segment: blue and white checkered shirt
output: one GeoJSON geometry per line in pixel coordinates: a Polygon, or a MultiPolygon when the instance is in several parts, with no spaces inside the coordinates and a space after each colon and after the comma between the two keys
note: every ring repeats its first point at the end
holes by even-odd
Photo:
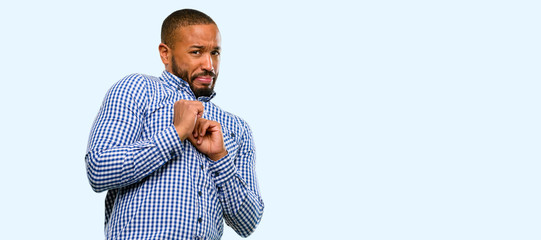
{"type": "Polygon", "coordinates": [[[93,190],[97,192],[108,190],[105,202],[105,234],[108,239],[219,239],[223,232],[223,220],[240,235],[245,237],[252,233],[262,217],[264,205],[260,195],[255,172],[255,149],[251,131],[246,122],[240,118],[219,108],[210,101],[213,96],[196,98],[186,82],[165,70],[160,78],[138,74],[129,75],[113,85],[106,95],[90,134],[87,152],[85,157],[88,177],[93,190]],[[228,155],[216,162],[211,160],[199,151],[187,140],[181,141],[173,125],[173,104],[180,99],[201,101],[205,107],[203,118],[219,122],[222,127],[223,136],[228,155]]]}

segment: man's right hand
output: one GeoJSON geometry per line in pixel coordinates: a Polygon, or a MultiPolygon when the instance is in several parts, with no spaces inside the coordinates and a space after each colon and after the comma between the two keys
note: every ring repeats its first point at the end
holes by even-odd
{"type": "Polygon", "coordinates": [[[173,123],[178,135],[182,141],[184,140],[193,132],[197,119],[202,117],[204,109],[204,107],[202,103],[198,101],[180,100],[174,103],[174,112],[173,123]]]}

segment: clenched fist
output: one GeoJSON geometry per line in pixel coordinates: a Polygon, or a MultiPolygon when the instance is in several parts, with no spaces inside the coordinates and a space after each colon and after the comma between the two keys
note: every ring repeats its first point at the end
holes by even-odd
{"type": "Polygon", "coordinates": [[[188,136],[189,141],[202,153],[208,156],[212,160],[216,161],[222,158],[227,155],[227,151],[223,140],[223,136],[220,123],[210,120],[199,118],[197,121],[193,131],[193,134],[188,136]]]}
{"type": "Polygon", "coordinates": [[[203,114],[204,108],[203,104],[198,101],[180,100],[174,103],[174,111],[173,124],[176,130],[178,135],[182,141],[186,139],[193,131],[196,124],[197,119],[201,118],[203,114]]]}
{"type": "Polygon", "coordinates": [[[198,101],[180,100],[174,103],[174,111],[173,124],[181,141],[187,139],[195,146],[197,150],[206,155],[212,160],[216,161],[227,155],[227,151],[223,140],[223,136],[220,123],[213,121],[201,118],[204,111],[204,107],[202,103],[198,101]]]}

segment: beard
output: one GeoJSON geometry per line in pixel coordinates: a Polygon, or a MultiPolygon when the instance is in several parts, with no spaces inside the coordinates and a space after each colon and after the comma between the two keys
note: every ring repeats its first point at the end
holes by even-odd
{"type": "Polygon", "coordinates": [[[214,89],[215,83],[217,79],[217,75],[213,72],[205,70],[202,71],[204,72],[193,74],[192,76],[188,76],[188,72],[184,69],[180,69],[176,63],[175,58],[173,55],[171,65],[172,63],[172,68],[173,74],[187,82],[189,84],[190,88],[196,97],[197,99],[201,96],[209,97],[214,93],[214,89]],[[193,80],[198,77],[200,77],[201,76],[210,76],[214,79],[209,87],[196,88],[193,84],[193,80]]]}

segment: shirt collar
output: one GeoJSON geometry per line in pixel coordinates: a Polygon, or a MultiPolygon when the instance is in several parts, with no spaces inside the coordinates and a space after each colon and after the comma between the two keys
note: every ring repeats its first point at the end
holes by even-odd
{"type": "MultiPolygon", "coordinates": [[[[161,79],[167,84],[172,87],[178,90],[182,90],[188,92],[195,100],[195,96],[188,83],[184,80],[171,73],[166,70],[165,69],[162,73],[161,79]]],[[[216,94],[217,93],[213,91],[213,93],[208,97],[204,96],[200,96],[200,97],[196,99],[200,101],[206,102],[210,101],[216,94]]]]}

